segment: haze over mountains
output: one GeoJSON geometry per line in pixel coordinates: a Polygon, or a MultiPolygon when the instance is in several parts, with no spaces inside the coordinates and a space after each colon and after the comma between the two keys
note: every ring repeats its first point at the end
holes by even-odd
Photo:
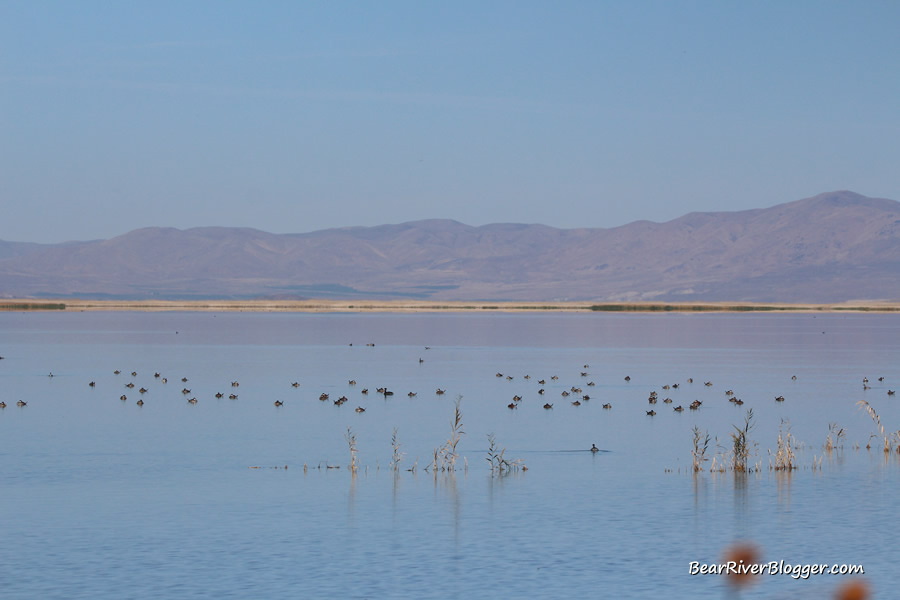
{"type": "Polygon", "coordinates": [[[761,209],[733,212],[692,213],[665,223],[640,221],[609,229],[557,229],[541,225],[497,224],[475,227],[448,220],[430,220],[391,225],[340,228],[301,234],[273,234],[246,228],[144,228],[107,240],[45,244],[0,241],[0,297],[159,299],[337,298],[465,300],[592,301],[665,301],[838,302],[850,300],[900,300],[900,203],[841,191],[761,209]]]}

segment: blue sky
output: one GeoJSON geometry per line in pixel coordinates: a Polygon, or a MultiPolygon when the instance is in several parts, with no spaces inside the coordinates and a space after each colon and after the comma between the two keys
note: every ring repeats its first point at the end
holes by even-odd
{"type": "Polygon", "coordinates": [[[0,5],[0,240],[53,242],[112,237],[143,226],[245,226],[281,233],[445,217],[473,225],[495,222],[542,223],[559,227],[610,227],[641,219],[664,221],[692,211],[755,209],[838,189],[900,200],[900,2],[363,2],[4,2],[0,5]]]}

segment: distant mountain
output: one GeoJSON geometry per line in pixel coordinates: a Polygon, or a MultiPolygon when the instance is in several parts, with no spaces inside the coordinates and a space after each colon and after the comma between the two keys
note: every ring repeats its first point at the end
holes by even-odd
{"type": "Polygon", "coordinates": [[[665,223],[641,221],[610,229],[557,229],[541,225],[495,224],[475,228],[450,220],[427,220],[394,225],[340,228],[301,234],[273,234],[248,228],[140,229],[112,239],[54,245],[0,242],[0,297],[170,298],[413,298],[443,300],[503,300],[836,302],[850,300],[900,300],[900,203],[841,191],[761,209],[733,212],[692,213],[665,223]]]}

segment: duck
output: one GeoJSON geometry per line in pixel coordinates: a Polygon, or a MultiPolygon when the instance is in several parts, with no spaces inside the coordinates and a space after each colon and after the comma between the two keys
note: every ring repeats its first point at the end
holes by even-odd
{"type": "Polygon", "coordinates": [[[655,410],[651,409],[650,411],[646,411],[646,414],[649,416],[655,416],[656,414],[655,410]]]}
{"type": "Polygon", "coordinates": [[[581,400],[588,401],[592,398],[588,395],[583,395],[581,400]]]}
{"type": "Polygon", "coordinates": [[[630,376],[625,376],[624,381],[628,382],[632,381],[631,380],[630,376]]]}
{"type": "Polygon", "coordinates": [[[295,382],[297,381],[291,383],[292,387],[297,388],[300,386],[299,382],[295,382]]]}
{"type": "Polygon", "coordinates": [[[611,403],[604,403],[602,406],[603,409],[611,409],[612,406],[611,403]]]}
{"type": "Polygon", "coordinates": [[[350,385],[352,386],[357,384],[356,380],[352,379],[348,381],[348,385],[350,385]]]}
{"type": "Polygon", "coordinates": [[[545,379],[540,379],[539,381],[538,379],[538,384],[541,385],[545,385],[546,383],[545,379]]]}
{"type": "Polygon", "coordinates": [[[232,381],[231,384],[232,387],[239,387],[239,385],[240,385],[238,381],[232,381]]]}
{"type": "Polygon", "coordinates": [[[233,393],[229,395],[229,399],[234,400],[238,399],[238,395],[233,393]]]}
{"type": "Polygon", "coordinates": [[[357,408],[356,406],[355,412],[360,413],[362,413],[366,411],[366,409],[360,406],[358,406],[357,408]]]}
{"type": "Polygon", "coordinates": [[[515,402],[519,402],[522,400],[522,396],[518,395],[514,395],[512,399],[515,402]]]}
{"type": "Polygon", "coordinates": [[[163,377],[161,380],[162,383],[165,384],[167,383],[167,378],[163,377]]]}
{"type": "Polygon", "coordinates": [[[775,401],[778,402],[784,402],[785,398],[782,396],[777,396],[776,398],[775,396],[775,401]]]}
{"type": "Polygon", "coordinates": [[[576,399],[576,400],[570,403],[574,406],[580,406],[581,404],[581,402],[580,401],[576,399]]]}
{"type": "Polygon", "coordinates": [[[283,405],[283,402],[279,400],[277,400],[274,402],[274,406],[279,407],[283,405]]]}
{"type": "Polygon", "coordinates": [[[191,390],[187,388],[183,388],[182,390],[182,394],[186,395],[191,393],[191,390]]]}
{"type": "Polygon", "coordinates": [[[6,404],[5,402],[1,401],[0,402],[0,409],[5,409],[7,405],[6,404]]]}
{"type": "Polygon", "coordinates": [[[597,448],[595,444],[592,444],[592,446],[590,450],[593,453],[599,452],[599,448],[597,448]]]}
{"type": "Polygon", "coordinates": [[[510,409],[516,409],[518,405],[514,403],[511,403],[506,406],[510,409]]]}
{"type": "Polygon", "coordinates": [[[189,399],[186,401],[190,404],[197,404],[198,402],[197,398],[195,397],[193,397],[189,399]]]}
{"type": "Polygon", "coordinates": [[[542,388],[538,390],[538,394],[541,395],[543,395],[545,392],[546,391],[542,388]]]}
{"type": "Polygon", "coordinates": [[[95,387],[96,385],[97,384],[93,381],[91,381],[88,385],[91,387],[95,387]]]}
{"type": "Polygon", "coordinates": [[[361,394],[366,395],[367,395],[369,391],[368,388],[364,388],[361,390],[361,394]]]}
{"type": "Polygon", "coordinates": [[[20,400],[17,402],[17,406],[22,407],[27,405],[27,402],[20,400]]]}
{"type": "Polygon", "coordinates": [[[130,382],[126,384],[125,387],[130,388],[128,389],[134,388],[134,383],[130,382]]]}
{"type": "Polygon", "coordinates": [[[184,383],[188,381],[188,378],[187,377],[183,377],[182,376],[181,381],[184,383]]]}
{"type": "Polygon", "coordinates": [[[127,400],[127,396],[123,394],[123,395],[120,396],[120,400],[122,401],[126,401],[127,400]]]}
{"type": "Polygon", "coordinates": [[[112,372],[116,375],[118,375],[122,372],[121,371],[117,369],[112,372]]]}
{"type": "Polygon", "coordinates": [[[147,392],[148,390],[147,388],[141,387],[139,390],[140,393],[142,394],[147,392]]]}
{"type": "Polygon", "coordinates": [[[220,398],[224,397],[224,394],[220,392],[217,392],[215,395],[215,397],[218,399],[222,399],[220,398]]]}
{"type": "Polygon", "coordinates": [[[415,392],[408,392],[408,397],[412,398],[417,396],[417,393],[415,392]]]}
{"type": "Polygon", "coordinates": [[[137,372],[136,371],[132,371],[131,374],[134,378],[135,377],[137,376],[137,372]]]}
{"type": "Polygon", "coordinates": [[[438,395],[442,395],[445,394],[445,390],[438,388],[435,393],[438,395]]]}
{"type": "Polygon", "coordinates": [[[160,378],[161,376],[162,375],[158,372],[155,372],[154,374],[154,378],[160,378]]]}
{"type": "Polygon", "coordinates": [[[139,406],[143,406],[144,403],[142,399],[140,399],[135,403],[139,406]]]}
{"type": "Polygon", "coordinates": [[[672,409],[676,412],[681,412],[684,410],[682,406],[680,405],[677,406],[672,409]]]}
{"type": "Polygon", "coordinates": [[[548,410],[553,408],[553,404],[549,403],[545,403],[543,406],[543,408],[548,410]]]}
{"type": "Polygon", "coordinates": [[[329,399],[329,394],[325,393],[321,393],[323,394],[320,394],[319,399],[321,401],[325,401],[329,399]]]}

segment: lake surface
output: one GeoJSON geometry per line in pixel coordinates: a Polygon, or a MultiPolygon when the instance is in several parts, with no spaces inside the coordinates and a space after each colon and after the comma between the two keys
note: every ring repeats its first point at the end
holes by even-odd
{"type": "MultiPolygon", "coordinates": [[[[899,585],[895,508],[900,487],[900,454],[884,455],[880,436],[865,448],[877,426],[855,403],[868,400],[888,432],[900,429],[900,406],[886,391],[900,386],[900,317],[870,314],[553,314],[16,313],[0,313],[0,445],[0,597],[10,598],[468,598],[734,597],[723,576],[689,576],[689,562],[720,563],[727,547],[743,539],[756,544],[763,562],[861,564],[876,597],[889,597],[899,585]],[[754,473],[691,472],[692,427],[716,436],[706,457],[721,461],[751,407],[754,473]],[[464,424],[455,472],[429,470],[436,449],[448,440],[457,399],[464,424]],[[780,428],[788,424],[797,442],[797,470],[787,473],[769,469],[780,428]],[[488,433],[521,468],[503,476],[492,474],[487,457],[488,433]],[[845,431],[838,448],[827,454],[823,447],[832,422],[845,431]],[[394,428],[404,456],[398,470],[390,469],[394,428]],[[349,470],[348,428],[356,440],[358,471],[349,470]],[[385,397],[374,390],[385,386],[395,394],[385,397]],[[730,389],[744,406],[727,401],[730,389]]],[[[762,575],[741,598],[828,598],[850,576],[820,575],[805,579],[762,575]]]]}

